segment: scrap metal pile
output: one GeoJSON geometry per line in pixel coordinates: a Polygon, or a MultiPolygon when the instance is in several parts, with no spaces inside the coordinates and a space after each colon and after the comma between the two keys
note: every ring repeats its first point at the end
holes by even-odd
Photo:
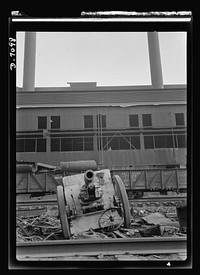
{"type": "Polygon", "coordinates": [[[60,224],[60,220],[49,210],[47,210],[45,214],[33,216],[17,216],[16,222],[17,228],[16,226],[17,233],[16,231],[17,237],[17,242],[31,241],[52,240],[59,239],[59,235],[62,235],[61,225],[60,224]]]}
{"type": "MultiPolygon", "coordinates": [[[[111,227],[109,230],[103,229],[90,229],[86,231],[72,235],[71,239],[75,240],[80,239],[95,239],[118,238],[156,237],[179,236],[183,236],[186,232],[180,229],[180,226],[178,220],[176,206],[161,206],[157,207],[153,202],[147,207],[143,208],[139,207],[135,207],[130,204],[131,220],[131,228],[125,228],[123,224],[118,228],[114,230],[111,227]]],[[[17,242],[37,241],[54,240],[64,239],[61,226],[58,210],[56,207],[48,206],[50,207],[46,207],[46,213],[39,215],[34,215],[26,216],[18,214],[16,222],[17,227],[16,228],[17,242]]]]}

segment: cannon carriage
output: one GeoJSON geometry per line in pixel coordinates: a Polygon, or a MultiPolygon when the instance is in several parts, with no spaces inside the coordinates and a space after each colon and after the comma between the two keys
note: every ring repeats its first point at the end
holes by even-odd
{"type": "Polygon", "coordinates": [[[91,229],[95,229],[114,230],[123,224],[126,228],[130,228],[131,218],[128,199],[125,187],[121,179],[118,175],[111,176],[110,170],[106,169],[97,171],[88,170],[84,173],[63,177],[63,185],[57,186],[57,197],[59,213],[63,234],[66,239],[70,239],[71,235],[81,233],[91,229]]]}

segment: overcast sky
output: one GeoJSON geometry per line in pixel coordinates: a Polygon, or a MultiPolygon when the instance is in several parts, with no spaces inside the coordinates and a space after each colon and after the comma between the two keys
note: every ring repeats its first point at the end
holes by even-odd
{"type": "MultiPolygon", "coordinates": [[[[35,80],[35,87],[68,87],[67,82],[81,82],[88,81],[97,82],[97,86],[144,85],[151,85],[147,37],[147,32],[37,32],[36,39],[36,57],[35,80]]],[[[164,84],[186,84],[186,32],[160,32],[159,38],[163,77],[164,84]]],[[[24,36],[24,32],[17,32],[17,86],[22,88],[23,74],[24,36]]]]}

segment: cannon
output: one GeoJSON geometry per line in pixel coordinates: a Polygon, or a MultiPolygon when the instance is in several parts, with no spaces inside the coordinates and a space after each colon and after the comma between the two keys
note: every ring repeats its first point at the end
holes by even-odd
{"type": "Polygon", "coordinates": [[[72,235],[82,233],[91,229],[101,229],[109,231],[115,230],[121,226],[123,226],[130,229],[131,218],[128,198],[125,187],[121,179],[118,175],[111,176],[110,170],[107,169],[96,171],[89,169],[84,173],[63,177],[62,185],[57,186],[57,198],[59,214],[63,234],[65,239],[70,239],[72,235]]]}

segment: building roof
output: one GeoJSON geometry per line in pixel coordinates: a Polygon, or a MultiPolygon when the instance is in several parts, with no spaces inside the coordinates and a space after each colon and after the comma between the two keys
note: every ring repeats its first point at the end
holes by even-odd
{"type": "Polygon", "coordinates": [[[164,87],[163,89],[154,89],[150,86],[118,86],[82,88],[73,87],[57,88],[37,88],[32,92],[21,91],[18,87],[16,95],[16,102],[17,108],[25,108],[48,107],[69,107],[92,106],[120,106],[124,107],[128,106],[137,105],[181,104],[186,104],[186,85],[179,85],[173,86],[169,85],[164,87]]]}

